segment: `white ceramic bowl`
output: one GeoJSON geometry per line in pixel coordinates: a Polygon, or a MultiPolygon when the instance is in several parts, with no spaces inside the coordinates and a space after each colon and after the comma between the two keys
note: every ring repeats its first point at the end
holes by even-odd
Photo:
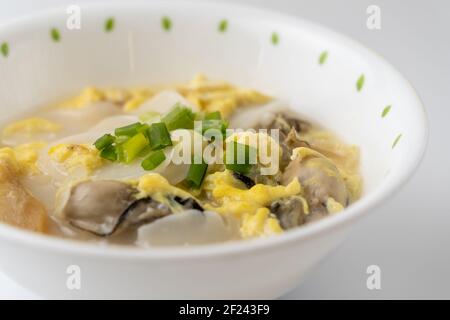
{"type": "Polygon", "coordinates": [[[120,85],[127,86],[187,80],[198,72],[260,90],[289,101],[293,107],[336,132],[348,142],[359,145],[361,149],[365,192],[362,198],[342,213],[276,237],[209,246],[151,249],[96,246],[29,233],[6,225],[0,225],[0,267],[11,278],[43,297],[76,298],[275,298],[296,287],[311,268],[342,241],[358,219],[386,200],[412,175],[422,156],[427,138],[426,119],[420,100],[409,83],[391,66],[376,54],[351,40],[324,28],[283,14],[229,4],[192,3],[184,1],[179,3],[122,4],[85,6],[81,10],[81,30],[66,29],[67,8],[41,13],[0,26],[0,42],[6,42],[0,53],[0,104],[2,120],[19,112],[60,99],[76,92],[86,85],[120,85]],[[78,265],[81,270],[81,290],[69,290],[66,285],[69,265],[78,265]],[[114,18],[113,28],[105,30],[106,19],[114,18]],[[51,28],[57,28],[59,37],[51,37],[51,28]]]}

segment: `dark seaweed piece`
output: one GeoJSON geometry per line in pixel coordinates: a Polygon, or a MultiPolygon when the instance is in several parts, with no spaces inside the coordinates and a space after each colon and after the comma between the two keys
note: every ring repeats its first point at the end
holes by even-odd
{"type": "Polygon", "coordinates": [[[233,176],[238,180],[244,183],[248,189],[252,188],[255,184],[255,183],[250,177],[246,176],[245,175],[238,172],[233,172],[233,176]]]}
{"type": "Polygon", "coordinates": [[[203,212],[204,210],[202,206],[193,198],[184,198],[184,199],[178,196],[175,196],[173,199],[178,203],[183,206],[184,209],[194,209],[203,212]]]}

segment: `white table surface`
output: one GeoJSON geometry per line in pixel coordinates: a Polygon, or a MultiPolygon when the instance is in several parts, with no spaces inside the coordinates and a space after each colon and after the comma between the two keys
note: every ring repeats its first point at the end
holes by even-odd
{"type": "MultiPolygon", "coordinates": [[[[367,218],[354,229],[345,243],[322,263],[301,286],[284,297],[288,299],[320,298],[450,298],[450,206],[449,201],[450,161],[449,141],[450,135],[450,42],[448,34],[450,27],[450,2],[445,0],[414,0],[406,1],[372,0],[327,0],[302,1],[296,0],[240,0],[247,3],[290,13],[320,23],[352,37],[379,52],[398,68],[414,85],[423,99],[429,116],[430,138],[428,150],[421,167],[407,185],[394,198],[367,218]],[[381,290],[367,290],[366,285],[366,267],[373,264],[381,266],[381,290]],[[373,3],[381,8],[381,30],[369,30],[366,26],[366,8],[373,3]]],[[[0,2],[0,22],[19,15],[57,5],[81,3],[88,0],[17,0],[0,2]]],[[[40,298],[17,285],[0,273],[0,299],[31,299],[40,298]]]]}

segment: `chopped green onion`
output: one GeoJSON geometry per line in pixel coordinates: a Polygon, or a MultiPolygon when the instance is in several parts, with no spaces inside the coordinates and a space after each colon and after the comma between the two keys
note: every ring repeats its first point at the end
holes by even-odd
{"type": "Polygon", "coordinates": [[[143,158],[145,157],[152,151],[150,145],[148,145],[143,149],[141,150],[137,157],[143,158]]]}
{"type": "Polygon", "coordinates": [[[152,170],[159,166],[166,158],[164,153],[163,150],[156,150],[158,151],[151,152],[148,156],[147,158],[142,161],[141,165],[144,170],[152,170]]]}
{"type": "Polygon", "coordinates": [[[116,128],[115,131],[115,135],[118,136],[126,136],[131,137],[137,134],[139,129],[142,127],[142,124],[138,122],[122,127],[116,128]]]}
{"type": "Polygon", "coordinates": [[[148,145],[148,141],[144,134],[142,133],[138,133],[129,139],[121,145],[120,146],[120,152],[119,159],[125,162],[126,163],[128,163],[135,159],[142,150],[148,145]]]}
{"type": "Polygon", "coordinates": [[[186,129],[193,129],[194,125],[195,115],[190,109],[177,104],[174,109],[162,118],[162,122],[166,124],[167,129],[170,131],[181,128],[186,129]]]}
{"type": "Polygon", "coordinates": [[[171,146],[172,144],[171,138],[166,126],[164,122],[161,122],[157,123],[153,123],[149,128],[147,131],[148,136],[150,141],[150,146],[152,150],[155,150],[162,149],[168,146],[171,146]]]}
{"type": "Polygon", "coordinates": [[[117,157],[117,161],[121,162],[125,162],[125,158],[123,150],[123,146],[121,145],[116,145],[116,151],[117,157]]]}
{"type": "Polygon", "coordinates": [[[120,145],[127,141],[130,137],[126,136],[117,136],[115,142],[116,146],[119,145],[120,145]]]}
{"type": "Polygon", "coordinates": [[[252,167],[252,165],[248,164],[241,164],[234,163],[230,164],[227,164],[225,165],[226,169],[236,172],[240,173],[245,174],[249,173],[252,167]]]}
{"type": "Polygon", "coordinates": [[[147,142],[149,141],[148,130],[150,126],[148,124],[144,123],[145,124],[140,124],[142,125],[138,128],[137,129],[137,133],[141,133],[147,138],[147,142]]]}
{"type": "Polygon", "coordinates": [[[211,120],[203,120],[202,123],[202,134],[204,134],[207,130],[214,129],[219,131],[224,135],[225,135],[227,127],[228,127],[228,122],[223,120],[209,119],[211,120]]]}
{"type": "Polygon", "coordinates": [[[248,145],[235,142],[231,144],[227,144],[226,152],[225,157],[225,167],[230,170],[244,174],[248,173],[252,167],[253,164],[256,164],[256,149],[248,145]],[[229,146],[232,146],[233,150],[230,150],[229,146]]]}
{"type": "Polygon", "coordinates": [[[207,120],[220,120],[222,119],[220,111],[214,111],[216,112],[212,112],[205,114],[204,119],[207,120]]]}
{"type": "Polygon", "coordinates": [[[145,124],[141,124],[141,126],[137,128],[137,132],[140,133],[144,133],[142,134],[146,135],[146,131],[148,130],[150,126],[148,124],[144,123],[145,124]]]}
{"type": "Polygon", "coordinates": [[[192,113],[192,117],[194,120],[195,121],[199,121],[203,119],[203,114],[201,112],[197,112],[197,113],[191,111],[192,113]]]}
{"type": "Polygon", "coordinates": [[[197,161],[195,161],[191,164],[187,174],[186,181],[189,185],[198,188],[200,187],[204,179],[208,166],[208,164],[204,163],[202,158],[202,163],[194,163],[197,161]]]}
{"type": "Polygon", "coordinates": [[[117,152],[115,147],[111,145],[108,146],[101,150],[100,154],[100,158],[101,157],[108,160],[113,161],[113,162],[117,160],[117,152]]]}
{"type": "Polygon", "coordinates": [[[99,150],[101,150],[111,145],[115,142],[116,138],[113,135],[109,134],[104,134],[103,136],[98,139],[94,142],[95,147],[99,150]]]}

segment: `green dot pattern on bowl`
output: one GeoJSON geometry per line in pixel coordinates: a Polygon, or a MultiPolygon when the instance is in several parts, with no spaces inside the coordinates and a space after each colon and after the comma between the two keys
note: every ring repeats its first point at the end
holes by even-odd
{"type": "MultiPolygon", "coordinates": [[[[104,31],[109,32],[113,31],[116,23],[114,17],[110,17],[105,20],[104,25],[104,31]]],[[[171,19],[167,16],[163,16],[161,19],[161,24],[162,28],[166,31],[170,31],[172,28],[172,23],[171,19]]],[[[61,42],[61,36],[60,31],[54,27],[50,29],[50,35],[51,39],[55,42],[61,42]]],[[[0,54],[5,58],[9,56],[10,52],[9,42],[3,42],[0,46],[0,54]]],[[[228,20],[224,19],[219,21],[217,28],[219,33],[225,33],[228,29],[228,20]]],[[[365,75],[361,74],[356,82],[356,88],[359,93],[363,89],[365,82],[365,75]]],[[[318,64],[323,65],[327,62],[329,53],[326,50],[321,52],[318,58],[318,64]]],[[[271,43],[274,45],[278,45],[280,41],[280,35],[276,32],[271,33],[271,43]]],[[[391,110],[392,105],[388,105],[381,111],[381,118],[385,118],[389,114],[391,110]]],[[[392,149],[394,149],[402,138],[402,134],[398,134],[392,144],[392,149]]]]}
{"type": "Polygon", "coordinates": [[[0,47],[0,51],[2,55],[6,58],[9,54],[9,44],[7,42],[3,42],[0,47]]]}
{"type": "Polygon", "coordinates": [[[218,29],[219,32],[224,33],[228,28],[228,21],[224,19],[219,22],[218,29]]]}
{"type": "Polygon", "coordinates": [[[327,51],[323,51],[320,55],[318,61],[319,65],[323,65],[326,61],[328,57],[328,53],[327,51]]]}
{"type": "Polygon", "coordinates": [[[55,42],[59,42],[61,40],[61,36],[59,30],[55,28],[52,28],[50,31],[50,35],[53,41],[55,42]]]}
{"type": "Polygon", "coordinates": [[[383,110],[381,114],[382,119],[383,118],[387,116],[391,109],[391,105],[387,105],[389,106],[386,106],[383,110]]]}
{"type": "Polygon", "coordinates": [[[364,74],[361,74],[356,83],[356,87],[357,91],[361,91],[364,85],[365,79],[365,78],[364,74]]]}
{"type": "Polygon", "coordinates": [[[172,26],[172,22],[170,18],[166,16],[164,16],[161,21],[162,28],[166,31],[167,31],[171,30],[172,26]]]}
{"type": "Polygon", "coordinates": [[[402,134],[399,134],[394,141],[392,145],[392,149],[394,149],[397,145],[402,137],[402,134]]]}
{"type": "Polygon", "coordinates": [[[271,36],[271,41],[273,45],[277,45],[279,43],[280,39],[279,35],[277,34],[279,33],[273,32],[271,36]]]}
{"type": "Polygon", "coordinates": [[[113,31],[113,30],[115,26],[115,19],[111,17],[107,19],[106,20],[104,26],[105,32],[109,32],[113,31]]]}

